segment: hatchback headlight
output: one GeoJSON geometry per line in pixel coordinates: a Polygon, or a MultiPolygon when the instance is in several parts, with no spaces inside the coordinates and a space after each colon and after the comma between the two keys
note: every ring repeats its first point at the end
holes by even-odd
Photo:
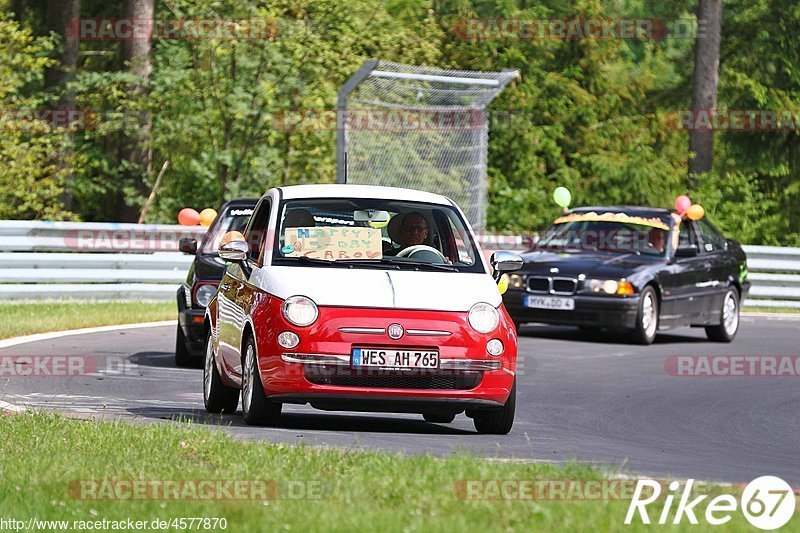
{"type": "Polygon", "coordinates": [[[303,327],[313,324],[318,317],[318,309],[315,303],[311,299],[304,296],[293,296],[286,299],[282,306],[282,314],[287,321],[297,326],[303,327]]]}
{"type": "Polygon", "coordinates": [[[482,302],[473,305],[468,314],[468,320],[470,324],[477,332],[485,334],[494,330],[499,325],[499,313],[493,306],[487,303],[482,302]]]}
{"type": "Polygon", "coordinates": [[[202,307],[207,307],[217,290],[217,286],[212,284],[202,284],[197,287],[194,298],[197,304],[202,307]]]}

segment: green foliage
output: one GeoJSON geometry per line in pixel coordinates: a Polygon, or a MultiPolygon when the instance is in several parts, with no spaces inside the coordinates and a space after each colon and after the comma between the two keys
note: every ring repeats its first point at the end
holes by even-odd
{"type": "MultiPolygon", "coordinates": [[[[648,93],[659,88],[657,74],[664,70],[663,47],[659,44],[628,43],[617,40],[580,40],[508,39],[466,43],[457,35],[452,35],[447,51],[449,59],[460,67],[490,70],[513,68],[521,70],[521,79],[500,96],[493,108],[508,110],[524,118],[512,127],[492,130],[490,154],[491,201],[489,212],[489,227],[504,231],[541,229],[558,214],[558,207],[549,199],[553,189],[562,184],[572,190],[575,205],[600,204],[630,204],[665,205],[682,189],[686,163],[686,137],[681,132],[665,130],[663,114],[652,110],[647,100],[648,93]]],[[[557,2],[526,9],[494,6],[490,17],[513,19],[600,18],[607,16],[598,2],[571,2],[569,8],[557,2]]],[[[486,7],[476,4],[472,12],[465,3],[453,7],[452,19],[485,16],[486,7]]]]}
{"type": "MultiPolygon", "coordinates": [[[[688,134],[674,125],[674,113],[690,106],[694,40],[685,38],[635,41],[496,38],[467,40],[463,22],[469,18],[543,19],[650,18],[669,20],[694,18],[695,0],[543,0],[539,2],[484,0],[349,0],[284,0],[247,3],[230,0],[178,0],[156,3],[157,19],[242,19],[264,21],[267,31],[254,37],[153,40],[152,74],[143,93],[131,89],[140,84],[120,62],[120,41],[81,41],[81,65],[76,79],[67,89],[76,95],[76,106],[96,113],[96,120],[83,131],[66,131],[38,121],[11,121],[7,113],[0,118],[0,217],[112,220],[138,212],[147,192],[136,181],[137,176],[150,188],[165,159],[171,162],[146,221],[173,222],[180,207],[211,208],[232,197],[257,195],[274,185],[334,181],[336,127],[291,126],[291,119],[335,111],[337,88],[369,58],[471,70],[519,69],[521,74],[494,103],[491,111],[513,119],[492,122],[488,164],[490,184],[489,229],[507,232],[539,230],[559,213],[550,195],[559,184],[571,189],[574,205],[603,204],[671,205],[675,196],[689,192],[732,235],[751,243],[800,244],[800,137],[797,129],[777,132],[717,132],[715,169],[690,192],[687,180],[688,134]],[[153,156],[150,168],[138,168],[123,157],[128,140],[142,138],[142,149],[153,156]],[[74,216],[64,211],[59,201],[68,175],[74,198],[74,216]]],[[[800,6],[790,0],[729,0],[725,5],[719,97],[719,108],[800,111],[800,6]]],[[[4,53],[0,60],[0,103],[4,109],[32,109],[53,104],[42,90],[42,70],[53,61],[53,41],[31,35],[43,32],[43,12],[36,2],[21,0],[23,28],[6,17],[0,20],[4,53]]],[[[83,16],[122,17],[120,5],[84,0],[83,16]]]]}
{"type": "Polygon", "coordinates": [[[41,112],[45,100],[39,93],[33,91],[33,96],[27,96],[30,87],[41,87],[44,69],[53,62],[47,57],[53,45],[49,39],[33,37],[30,31],[22,28],[7,16],[0,14],[0,134],[0,218],[43,218],[56,219],[73,218],[62,207],[62,196],[71,161],[70,157],[56,157],[66,140],[66,132],[41,112]]]}
{"type": "MultiPolygon", "coordinates": [[[[229,197],[258,196],[274,185],[333,181],[335,177],[335,129],[294,128],[289,125],[291,116],[334,111],[338,87],[367,59],[372,57],[416,63],[436,63],[438,30],[428,12],[401,1],[396,14],[365,0],[344,3],[331,0],[300,2],[285,1],[253,6],[233,1],[214,3],[213,8],[205,1],[185,0],[159,6],[158,18],[209,19],[222,17],[260,21],[270,31],[255,34],[255,38],[155,40],[149,95],[144,100],[124,89],[133,81],[120,72],[83,72],[75,86],[82,105],[103,110],[98,128],[87,132],[79,150],[90,163],[79,180],[87,194],[83,204],[100,206],[113,189],[123,187],[127,201],[140,204],[144,199],[123,181],[125,162],[106,146],[107,139],[118,139],[136,123],[136,112],[152,116],[149,141],[156,171],[166,158],[172,162],[147,221],[174,222],[177,211],[186,206],[215,207],[229,197]]],[[[156,177],[154,170],[145,178],[150,185],[156,177]]]]}
{"type": "Polygon", "coordinates": [[[720,107],[732,110],[772,110],[781,114],[787,112],[794,117],[794,127],[781,131],[753,132],[727,132],[718,137],[716,154],[721,188],[729,188],[728,175],[739,174],[734,195],[724,201],[752,200],[757,205],[739,205],[741,213],[757,217],[755,221],[738,222],[734,224],[751,242],[790,245],[800,245],[800,115],[800,43],[800,5],[790,0],[737,0],[725,5],[728,21],[723,27],[722,53],[719,97],[720,107]]]}

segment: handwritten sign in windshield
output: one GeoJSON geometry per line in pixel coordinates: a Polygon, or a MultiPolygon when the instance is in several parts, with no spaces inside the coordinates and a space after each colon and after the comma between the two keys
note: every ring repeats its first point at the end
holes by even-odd
{"type": "Polygon", "coordinates": [[[344,227],[324,226],[315,227],[285,228],[285,236],[283,252],[286,257],[301,256],[333,261],[345,259],[382,259],[382,242],[380,229],[364,227],[344,227]]]}

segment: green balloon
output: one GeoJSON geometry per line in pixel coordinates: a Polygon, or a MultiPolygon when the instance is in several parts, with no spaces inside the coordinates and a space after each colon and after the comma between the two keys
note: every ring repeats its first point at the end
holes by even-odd
{"type": "Polygon", "coordinates": [[[556,204],[563,208],[567,208],[571,201],[571,193],[567,188],[563,187],[559,187],[554,190],[553,194],[553,198],[556,204]]]}

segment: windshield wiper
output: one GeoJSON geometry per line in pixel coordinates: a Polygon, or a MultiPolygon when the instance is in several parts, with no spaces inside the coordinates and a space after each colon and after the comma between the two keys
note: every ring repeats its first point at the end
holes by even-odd
{"type": "Polygon", "coordinates": [[[416,268],[420,267],[451,272],[459,272],[460,271],[457,267],[452,265],[427,263],[397,259],[390,256],[384,256],[381,260],[367,259],[353,259],[343,260],[339,262],[354,264],[368,264],[390,266],[400,269],[401,266],[407,266],[416,268]]]}
{"type": "MultiPolygon", "coordinates": [[[[385,268],[387,265],[376,262],[373,260],[345,259],[339,260],[327,260],[318,258],[314,258],[306,256],[290,256],[288,257],[277,257],[276,260],[284,260],[315,264],[321,264],[331,266],[336,266],[348,268],[352,268],[355,264],[368,266],[375,268],[385,268]]],[[[391,268],[400,270],[399,266],[392,265],[388,265],[391,268]]]]}
{"type": "MultiPolygon", "coordinates": [[[[341,261],[337,261],[327,260],[305,256],[286,256],[280,257],[280,256],[275,258],[276,260],[297,262],[304,263],[316,264],[333,265],[337,263],[341,263],[341,261]]],[[[340,266],[346,266],[345,264],[340,266]]]]}
{"type": "Polygon", "coordinates": [[[406,265],[416,267],[430,268],[436,270],[441,270],[453,272],[459,272],[459,270],[456,266],[452,265],[430,263],[411,261],[389,257],[383,257],[382,262],[398,265],[406,265]]]}
{"type": "Polygon", "coordinates": [[[363,266],[367,266],[375,268],[384,268],[388,267],[397,270],[401,269],[398,265],[380,260],[370,259],[342,259],[335,262],[341,263],[345,265],[351,266],[356,265],[363,266]]]}

